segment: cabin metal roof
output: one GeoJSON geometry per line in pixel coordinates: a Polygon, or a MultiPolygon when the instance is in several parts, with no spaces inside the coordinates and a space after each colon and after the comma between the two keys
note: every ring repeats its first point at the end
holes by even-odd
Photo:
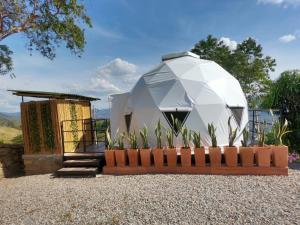
{"type": "Polygon", "coordinates": [[[97,98],[86,96],[75,94],[66,93],[52,92],[36,91],[18,90],[7,90],[11,92],[12,92],[13,95],[24,97],[44,98],[53,99],[75,100],[79,100],[92,101],[100,100],[100,98],[97,98]]]}

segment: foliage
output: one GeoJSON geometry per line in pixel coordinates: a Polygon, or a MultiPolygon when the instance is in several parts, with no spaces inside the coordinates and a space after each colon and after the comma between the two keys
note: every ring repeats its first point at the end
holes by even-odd
{"type": "Polygon", "coordinates": [[[53,149],[55,148],[55,139],[53,127],[52,121],[51,110],[51,106],[49,102],[47,103],[41,104],[41,115],[42,119],[43,135],[46,148],[53,149]]]}
{"type": "Polygon", "coordinates": [[[253,39],[252,38],[248,38],[237,45],[236,49],[230,49],[221,41],[211,35],[206,38],[208,39],[200,40],[191,51],[196,54],[197,54],[203,59],[213,60],[234,76],[239,81],[248,101],[249,105],[253,108],[261,95],[268,92],[271,82],[269,75],[269,71],[274,71],[274,67],[276,66],[275,60],[268,56],[263,57],[262,46],[253,39]]]}
{"type": "MultiPolygon", "coordinates": [[[[36,50],[40,52],[44,56],[50,59],[55,58],[55,49],[64,43],[71,52],[79,56],[82,54],[85,43],[84,29],[80,26],[85,25],[91,27],[91,20],[86,14],[85,7],[76,0],[8,0],[2,0],[0,3],[0,41],[1,41],[14,34],[19,33],[23,33],[28,40],[27,46],[29,51],[36,50]]],[[[12,70],[12,62],[11,55],[12,53],[7,46],[1,44],[0,51],[0,74],[6,74],[12,70]]]]}
{"type": "Polygon", "coordinates": [[[116,136],[117,136],[116,140],[117,138],[118,150],[123,150],[125,149],[124,146],[125,132],[118,133],[118,131],[116,136]]]}
{"type": "Polygon", "coordinates": [[[243,131],[243,139],[241,141],[242,147],[248,147],[249,146],[248,142],[249,144],[249,134],[248,127],[245,127],[243,131]]]}
{"type": "Polygon", "coordinates": [[[71,118],[70,125],[72,133],[74,148],[76,149],[79,143],[78,131],[77,116],[76,109],[76,105],[73,103],[71,103],[70,106],[70,112],[71,118]]]}
{"type": "Polygon", "coordinates": [[[146,125],[140,130],[140,135],[142,140],[143,146],[144,149],[148,149],[149,148],[148,139],[148,129],[146,125]]]}
{"type": "Polygon", "coordinates": [[[168,129],[167,131],[166,129],[166,135],[167,143],[169,148],[174,148],[174,131],[172,129],[168,129]]]}
{"type": "Polygon", "coordinates": [[[155,128],[155,133],[157,145],[157,148],[161,149],[162,147],[161,138],[162,134],[161,129],[162,131],[162,127],[160,121],[161,120],[159,120],[155,128]]]}
{"type": "Polygon", "coordinates": [[[4,142],[1,138],[0,140],[0,144],[4,144],[4,142]]]}
{"type": "Polygon", "coordinates": [[[291,71],[287,71],[283,72],[277,80],[273,84],[269,93],[265,97],[262,106],[265,108],[277,108],[280,112],[280,120],[282,124],[285,119],[290,122],[288,125],[288,130],[292,130],[294,132],[289,133],[283,138],[283,142],[288,143],[290,149],[295,150],[300,152],[300,100],[300,70],[295,70],[291,71]]]}
{"type": "Polygon", "coordinates": [[[233,147],[234,142],[236,138],[237,132],[237,128],[233,130],[231,124],[231,120],[232,116],[230,116],[228,120],[229,136],[229,147],[233,147]]]}
{"type": "Polygon", "coordinates": [[[137,143],[137,138],[134,130],[133,132],[129,133],[128,138],[128,140],[130,144],[130,148],[132,149],[136,149],[138,148],[137,143]]]}
{"type": "Polygon", "coordinates": [[[182,127],[180,131],[182,136],[183,141],[183,145],[184,149],[188,149],[189,147],[189,143],[191,139],[192,135],[191,137],[191,131],[185,126],[186,127],[182,127]]]}
{"type": "Polygon", "coordinates": [[[173,114],[171,114],[172,125],[174,129],[173,134],[175,130],[176,131],[179,131],[180,132],[182,128],[182,125],[179,119],[178,118],[174,118],[173,114]]]}
{"type": "Polygon", "coordinates": [[[213,123],[209,124],[208,125],[208,131],[211,138],[212,146],[213,147],[217,147],[217,139],[215,133],[217,128],[214,127],[213,123]]]}
{"type": "Polygon", "coordinates": [[[285,119],[284,123],[282,125],[278,120],[274,122],[271,132],[269,134],[273,136],[273,137],[269,138],[274,141],[273,142],[272,144],[275,144],[276,146],[280,145],[284,145],[283,144],[282,138],[287,134],[293,131],[287,130],[288,126],[288,121],[285,119]]]}
{"type": "Polygon", "coordinates": [[[22,134],[15,136],[11,141],[12,144],[23,144],[23,138],[22,134]]]}
{"type": "Polygon", "coordinates": [[[28,116],[29,122],[28,120],[29,131],[30,145],[34,153],[40,152],[41,147],[41,143],[40,134],[38,123],[38,119],[36,105],[34,104],[29,104],[28,109],[28,116]]]}
{"type": "Polygon", "coordinates": [[[200,148],[201,146],[201,136],[200,132],[196,133],[198,132],[193,132],[193,139],[194,147],[196,148],[200,148]]]}
{"type": "Polygon", "coordinates": [[[107,128],[106,131],[107,145],[107,149],[109,150],[113,149],[115,145],[115,141],[111,136],[109,130],[109,128],[107,128]]]}

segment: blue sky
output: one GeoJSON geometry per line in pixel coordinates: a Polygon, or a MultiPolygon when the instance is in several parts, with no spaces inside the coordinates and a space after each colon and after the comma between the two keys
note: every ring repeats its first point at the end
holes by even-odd
{"type": "Polygon", "coordinates": [[[22,34],[11,36],[4,41],[14,52],[14,72],[17,76],[14,80],[8,76],[0,77],[0,112],[11,112],[18,111],[20,99],[6,92],[7,89],[16,89],[56,91],[90,95],[101,97],[102,101],[96,103],[95,108],[108,108],[107,96],[112,93],[128,91],[139,77],[160,62],[161,56],[167,53],[181,51],[190,50],[195,43],[211,34],[226,41],[229,46],[233,47],[248,37],[254,37],[263,47],[264,53],[271,56],[277,60],[276,71],[270,75],[274,79],[283,71],[289,69],[300,69],[300,0],[206,0],[111,0],[85,0],[85,5],[93,23],[93,29],[86,29],[86,36],[87,44],[82,58],[78,58],[62,47],[57,50],[57,57],[53,61],[43,58],[38,52],[32,52],[31,57],[25,46],[26,40],[22,34]]]}

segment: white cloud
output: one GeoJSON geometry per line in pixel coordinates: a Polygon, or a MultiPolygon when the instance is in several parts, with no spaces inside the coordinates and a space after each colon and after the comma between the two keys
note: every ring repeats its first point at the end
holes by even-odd
{"type": "Polygon", "coordinates": [[[257,0],[257,3],[260,4],[269,4],[281,6],[285,8],[291,5],[292,6],[299,6],[300,4],[300,0],[257,0]]]}
{"type": "Polygon", "coordinates": [[[108,92],[121,92],[121,89],[119,88],[108,80],[103,78],[92,78],[91,81],[91,89],[95,90],[99,88],[99,90],[104,90],[108,92]]]}
{"type": "Polygon", "coordinates": [[[288,35],[284,35],[279,38],[279,41],[284,43],[288,43],[293,41],[296,40],[296,36],[292,34],[286,34],[288,35]]]}
{"type": "Polygon", "coordinates": [[[219,42],[223,42],[223,45],[227,46],[231,51],[235,50],[237,47],[237,42],[233,40],[229,39],[231,38],[225,37],[221,37],[219,40],[219,42]]]}

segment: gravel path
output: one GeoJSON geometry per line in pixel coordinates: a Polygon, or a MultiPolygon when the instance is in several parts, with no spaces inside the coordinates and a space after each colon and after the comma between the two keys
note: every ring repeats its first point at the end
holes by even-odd
{"type": "Polygon", "coordinates": [[[290,175],[286,177],[246,176],[219,176],[197,175],[151,175],[129,176],[100,176],[96,178],[58,178],[50,179],[50,175],[42,175],[0,180],[0,224],[122,224],[277,224],[300,224],[300,170],[290,170],[290,175]]]}

